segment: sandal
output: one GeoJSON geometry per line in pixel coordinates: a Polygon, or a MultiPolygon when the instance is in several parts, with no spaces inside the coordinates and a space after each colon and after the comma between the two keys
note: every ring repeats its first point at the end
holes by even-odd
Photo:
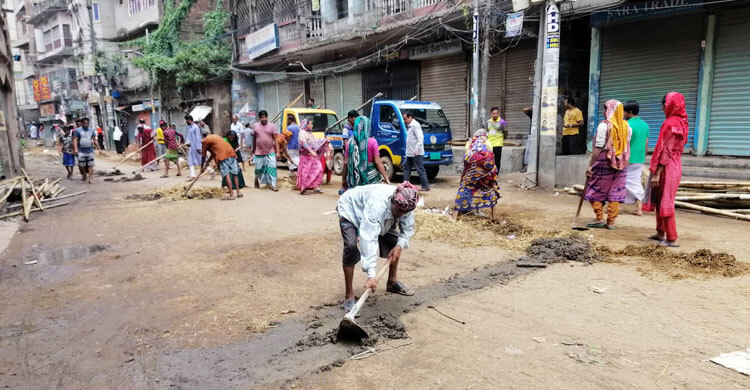
{"type": "Polygon", "coordinates": [[[224,196],[219,200],[225,201],[234,200],[236,199],[233,197],[228,196],[230,195],[226,195],[224,196]]]}
{"type": "Polygon", "coordinates": [[[167,178],[170,176],[166,175],[162,175],[162,176],[159,177],[161,178],[167,178]]]}
{"type": "Polygon", "coordinates": [[[411,296],[415,294],[414,290],[410,290],[404,286],[401,282],[396,282],[394,283],[389,283],[386,290],[387,292],[392,293],[398,294],[406,296],[411,296]]]}
{"type": "Polygon", "coordinates": [[[677,248],[681,246],[678,244],[666,241],[659,241],[659,245],[663,247],[670,248],[677,248]]]}
{"type": "Polygon", "coordinates": [[[586,225],[586,227],[591,228],[603,228],[607,227],[606,222],[591,222],[586,225]]]}
{"type": "MultiPolygon", "coordinates": [[[[348,313],[349,312],[356,306],[356,301],[357,300],[354,299],[346,301],[342,304],[341,308],[348,313]]],[[[359,311],[355,316],[357,319],[360,315],[359,311]]]]}

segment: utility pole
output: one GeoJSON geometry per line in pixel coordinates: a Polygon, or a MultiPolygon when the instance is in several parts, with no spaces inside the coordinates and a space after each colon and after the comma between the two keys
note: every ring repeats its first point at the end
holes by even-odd
{"type": "Polygon", "coordinates": [[[484,17],[484,42],[482,48],[481,79],[481,86],[479,102],[480,112],[480,121],[484,121],[487,120],[486,110],[488,105],[487,100],[488,79],[490,56],[490,29],[491,25],[490,21],[492,17],[490,12],[492,0],[487,0],[487,2],[484,17]]]}
{"type": "MultiPolygon", "coordinates": [[[[155,106],[153,88],[154,80],[153,67],[149,71],[149,87],[151,104],[151,108],[150,125],[152,128],[156,128],[155,115],[155,106]]],[[[150,42],[150,37],[148,28],[146,30],[146,45],[148,46],[150,42]]],[[[160,102],[160,113],[161,111],[161,100],[160,102]]]]}
{"type": "Polygon", "coordinates": [[[543,64],[540,118],[538,179],[538,185],[545,189],[554,189],[555,183],[558,104],[558,88],[561,18],[561,14],[554,0],[547,0],[546,8],[543,64]]]}
{"type": "MultiPolygon", "coordinates": [[[[108,113],[106,109],[106,105],[103,94],[99,85],[101,80],[99,79],[98,74],[90,77],[90,81],[94,86],[98,93],[100,110],[102,119],[107,123],[101,124],[103,130],[107,135],[105,139],[108,141],[109,127],[108,113]]],[[[91,44],[91,51],[92,61],[94,61],[94,65],[96,68],[97,48],[97,43],[95,34],[93,13],[91,0],[87,0],[86,4],[89,21],[89,28],[91,44]]],[[[105,146],[109,146],[109,142],[105,142],[105,146]]]]}
{"type": "Polygon", "coordinates": [[[478,93],[479,87],[478,83],[479,73],[479,0],[474,0],[473,3],[474,7],[473,20],[473,35],[472,42],[473,46],[472,53],[472,81],[470,103],[471,103],[472,113],[470,124],[467,134],[468,137],[473,133],[473,129],[478,125],[479,119],[479,100],[478,93]]]}
{"type": "Polygon", "coordinates": [[[537,52],[536,60],[534,66],[535,71],[534,76],[534,91],[532,109],[531,127],[529,137],[527,140],[526,147],[529,151],[528,155],[527,172],[525,179],[522,186],[525,188],[536,187],[538,183],[539,136],[540,120],[541,114],[540,110],[541,106],[541,91],[544,48],[545,46],[544,38],[545,32],[545,13],[540,11],[540,16],[538,33],[537,52]]]}

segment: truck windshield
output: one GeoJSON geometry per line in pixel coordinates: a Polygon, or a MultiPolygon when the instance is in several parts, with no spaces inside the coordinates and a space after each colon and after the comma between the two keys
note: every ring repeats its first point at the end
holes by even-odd
{"type": "MultiPolygon", "coordinates": [[[[299,116],[300,122],[303,120],[307,120],[309,124],[311,124],[314,132],[323,132],[330,126],[337,122],[338,118],[334,114],[316,113],[300,113],[299,116]]],[[[330,132],[341,132],[340,124],[330,130],[330,132]]]]}
{"type": "Polygon", "coordinates": [[[415,118],[420,124],[422,127],[424,133],[446,133],[450,131],[448,121],[441,109],[402,109],[402,117],[408,110],[414,114],[415,118]]]}

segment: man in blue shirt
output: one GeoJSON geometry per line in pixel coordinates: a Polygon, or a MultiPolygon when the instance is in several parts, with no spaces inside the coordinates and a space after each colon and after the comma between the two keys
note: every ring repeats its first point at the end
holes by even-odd
{"type": "Polygon", "coordinates": [[[299,134],[300,128],[296,121],[294,115],[289,114],[287,120],[288,123],[287,130],[293,134],[289,140],[286,148],[291,161],[288,161],[288,167],[291,172],[295,172],[299,163],[299,134]]]}
{"type": "Polygon", "coordinates": [[[95,140],[97,135],[95,130],[89,127],[89,118],[81,118],[81,127],[76,130],[73,139],[73,152],[77,155],[78,163],[82,176],[82,181],[92,184],[93,183],[94,167],[94,148],[98,149],[98,144],[95,140]]]}

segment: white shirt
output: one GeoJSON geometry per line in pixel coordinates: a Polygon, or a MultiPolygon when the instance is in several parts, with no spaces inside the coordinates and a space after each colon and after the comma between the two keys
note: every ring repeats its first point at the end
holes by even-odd
{"type": "Polygon", "coordinates": [[[244,128],[244,125],[238,120],[237,122],[233,122],[230,127],[230,130],[235,131],[238,137],[240,136],[244,128]]]}
{"type": "Polygon", "coordinates": [[[30,137],[33,138],[39,138],[38,130],[37,126],[33,125],[30,128],[30,137]]]}
{"type": "Polygon", "coordinates": [[[360,240],[361,265],[363,270],[370,277],[376,277],[376,262],[379,251],[379,244],[378,237],[383,236],[392,231],[396,234],[396,225],[399,229],[397,245],[404,249],[408,248],[410,239],[415,233],[415,222],[413,212],[408,213],[396,221],[391,210],[391,198],[395,191],[396,187],[386,184],[373,184],[353,188],[345,192],[338,200],[337,209],[339,217],[348,220],[358,229],[360,240]]]}
{"type": "Polygon", "coordinates": [[[425,152],[424,149],[424,137],[421,125],[416,119],[412,119],[411,123],[407,127],[406,152],[406,157],[423,156],[425,152]]]}
{"type": "MultiPolygon", "coordinates": [[[[606,144],[607,138],[607,123],[601,122],[598,126],[596,131],[595,142],[594,146],[599,148],[603,148],[606,144]]],[[[625,122],[628,127],[628,144],[632,136],[632,130],[627,122],[625,122]]]]}

